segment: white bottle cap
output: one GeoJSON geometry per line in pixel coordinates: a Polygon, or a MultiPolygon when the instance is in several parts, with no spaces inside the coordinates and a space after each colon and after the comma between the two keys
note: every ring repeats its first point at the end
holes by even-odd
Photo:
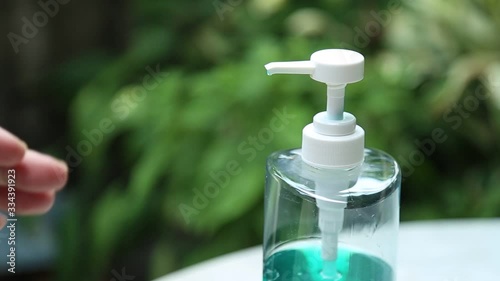
{"type": "Polygon", "coordinates": [[[281,62],[270,63],[265,66],[269,75],[276,74],[309,74],[312,79],[327,84],[327,110],[314,116],[313,123],[308,125],[303,129],[302,148],[302,155],[303,161],[312,166],[323,168],[347,168],[357,166],[363,162],[364,154],[364,130],[356,124],[356,119],[352,114],[344,112],[344,102],[345,88],[347,84],[357,82],[363,79],[364,71],[364,57],[357,52],[341,49],[329,49],[315,52],[309,61],[281,62]]]}

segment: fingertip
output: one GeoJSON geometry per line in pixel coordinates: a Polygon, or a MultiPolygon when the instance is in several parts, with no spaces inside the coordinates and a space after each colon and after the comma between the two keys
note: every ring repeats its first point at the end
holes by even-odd
{"type": "Polygon", "coordinates": [[[0,166],[8,167],[13,166],[19,163],[23,159],[28,147],[26,143],[21,140],[14,135],[4,129],[0,127],[0,166]]]}
{"type": "Polygon", "coordinates": [[[55,191],[51,192],[48,192],[40,194],[42,195],[39,199],[42,203],[38,205],[38,208],[32,208],[31,213],[28,211],[24,212],[29,215],[29,214],[33,215],[34,214],[40,215],[45,214],[52,209],[53,206],[55,202],[56,195],[55,191]]]}
{"type": "Polygon", "coordinates": [[[14,167],[17,175],[16,179],[16,183],[19,189],[30,192],[42,192],[62,189],[66,184],[68,180],[68,165],[64,162],[53,157],[33,150],[28,150],[22,162],[14,167]]]}
{"type": "Polygon", "coordinates": [[[62,189],[67,183],[68,179],[69,170],[68,165],[64,161],[54,158],[55,162],[59,163],[58,164],[53,166],[53,171],[57,181],[55,184],[55,189],[58,190],[62,189]]]}
{"type": "Polygon", "coordinates": [[[28,150],[28,146],[27,143],[19,139],[22,149],[26,152],[28,150]]]}

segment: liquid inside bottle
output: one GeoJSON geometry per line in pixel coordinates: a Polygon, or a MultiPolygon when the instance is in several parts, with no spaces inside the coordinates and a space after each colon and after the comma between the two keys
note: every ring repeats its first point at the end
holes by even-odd
{"type": "Polygon", "coordinates": [[[336,267],[336,273],[334,277],[325,275],[324,272],[330,270],[324,268],[324,262],[321,257],[321,245],[319,239],[307,239],[307,240],[288,243],[283,247],[279,248],[268,258],[264,261],[264,281],[369,281],[393,281],[393,269],[384,261],[374,256],[346,247],[339,247],[338,257],[335,263],[336,267]]]}

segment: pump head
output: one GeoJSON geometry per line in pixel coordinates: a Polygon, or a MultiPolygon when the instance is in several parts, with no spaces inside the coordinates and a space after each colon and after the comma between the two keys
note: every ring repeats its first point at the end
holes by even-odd
{"type": "Polygon", "coordinates": [[[358,166],[363,162],[364,152],[364,130],[356,124],[356,119],[352,114],[344,112],[344,104],[345,88],[347,84],[357,82],[363,79],[364,71],[364,57],[357,52],[341,49],[328,49],[313,53],[309,61],[279,62],[270,63],[265,66],[269,75],[278,74],[309,74],[315,80],[327,84],[327,111],[316,114],[313,122],[303,129],[302,155],[304,162],[316,167],[329,168],[346,168],[358,166]]]}

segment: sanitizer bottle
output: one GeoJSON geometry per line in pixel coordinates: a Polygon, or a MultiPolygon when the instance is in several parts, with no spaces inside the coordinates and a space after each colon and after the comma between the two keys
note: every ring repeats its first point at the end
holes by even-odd
{"type": "Polygon", "coordinates": [[[363,80],[364,70],[364,57],[357,52],[339,49],[330,49],[314,52],[309,61],[275,62],[265,65],[268,75],[279,74],[308,74],[312,79],[327,84],[327,110],[315,115],[312,123],[303,128],[302,148],[276,152],[268,157],[267,167],[265,202],[264,251],[263,281],[394,281],[399,221],[399,197],[401,178],[400,168],[391,156],[381,151],[364,148],[364,130],[356,124],[356,117],[344,111],[345,85],[363,80]]]}

